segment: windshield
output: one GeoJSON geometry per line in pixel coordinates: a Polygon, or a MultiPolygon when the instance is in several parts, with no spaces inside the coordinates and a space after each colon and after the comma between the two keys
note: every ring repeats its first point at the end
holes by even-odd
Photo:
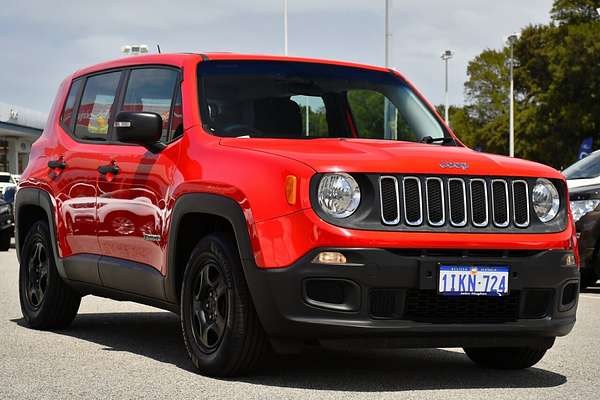
{"type": "Polygon", "coordinates": [[[600,151],[593,153],[587,157],[580,160],[564,170],[563,173],[567,179],[589,179],[594,178],[600,176],[600,151]]]}
{"type": "Polygon", "coordinates": [[[0,175],[0,183],[12,183],[12,180],[10,175],[0,175]]]}
{"type": "Polygon", "coordinates": [[[201,113],[206,129],[218,136],[239,137],[300,138],[357,138],[399,140],[442,144],[454,142],[435,115],[400,78],[391,73],[351,67],[312,63],[271,61],[227,61],[204,61],[198,66],[201,113]]]}

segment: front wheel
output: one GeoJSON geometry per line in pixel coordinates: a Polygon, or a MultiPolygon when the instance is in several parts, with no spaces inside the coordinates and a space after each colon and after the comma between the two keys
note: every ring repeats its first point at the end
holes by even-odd
{"type": "Polygon", "coordinates": [[[233,238],[220,234],[213,234],[202,239],[192,252],[184,274],[181,295],[181,324],[185,345],[192,362],[200,372],[207,375],[224,377],[238,375],[251,369],[259,360],[267,349],[267,339],[256,313],[245,281],[239,256],[233,238]]]}
{"type": "Polygon", "coordinates": [[[547,350],[546,348],[528,347],[516,347],[512,348],[464,348],[466,355],[474,362],[478,365],[485,368],[510,370],[525,369],[531,367],[539,362],[544,356],[547,350]]]}
{"type": "Polygon", "coordinates": [[[21,253],[21,259],[19,275],[19,293],[22,313],[28,325],[36,329],[47,329],[64,328],[72,322],[76,315],[80,304],[81,296],[67,285],[59,275],[55,265],[53,249],[48,224],[43,221],[37,221],[30,229],[26,235],[21,253]]]}

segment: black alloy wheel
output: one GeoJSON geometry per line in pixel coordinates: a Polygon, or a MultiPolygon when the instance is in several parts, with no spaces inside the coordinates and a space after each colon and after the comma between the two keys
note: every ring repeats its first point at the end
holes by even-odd
{"type": "Polygon", "coordinates": [[[221,267],[214,262],[210,261],[198,271],[194,279],[193,290],[192,313],[193,317],[192,332],[196,341],[205,352],[209,353],[215,350],[222,340],[228,318],[229,294],[221,267]]]}
{"type": "Polygon", "coordinates": [[[32,254],[28,258],[27,272],[26,276],[27,296],[30,304],[34,309],[38,309],[43,302],[48,283],[49,260],[48,256],[48,252],[41,240],[34,243],[31,249],[32,254]]]}

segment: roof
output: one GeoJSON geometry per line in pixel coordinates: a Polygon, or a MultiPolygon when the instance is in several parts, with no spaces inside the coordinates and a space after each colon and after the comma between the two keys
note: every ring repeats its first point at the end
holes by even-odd
{"type": "Polygon", "coordinates": [[[75,77],[113,68],[149,64],[153,64],[170,65],[180,67],[187,62],[191,61],[222,60],[256,60],[275,61],[308,62],[346,66],[383,71],[388,71],[388,69],[383,67],[341,61],[311,58],[295,57],[272,55],[248,54],[220,52],[208,52],[206,53],[182,53],[154,54],[134,56],[128,56],[87,67],[79,70],[74,73],[75,77]]]}
{"type": "Polygon", "coordinates": [[[0,102],[0,123],[4,123],[8,126],[20,127],[37,130],[41,131],[45,126],[47,118],[47,114],[24,107],[0,102]]]}

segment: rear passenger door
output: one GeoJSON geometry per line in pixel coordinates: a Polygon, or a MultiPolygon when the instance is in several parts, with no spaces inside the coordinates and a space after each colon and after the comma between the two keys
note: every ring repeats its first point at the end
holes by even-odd
{"type": "MultiPolygon", "coordinates": [[[[105,285],[124,290],[131,290],[126,281],[128,277],[165,272],[167,239],[165,233],[167,204],[170,196],[171,183],[179,156],[179,144],[176,139],[183,133],[181,113],[180,74],[178,69],[167,67],[154,66],[133,68],[127,72],[126,82],[121,93],[122,100],[118,111],[137,112],[151,112],[159,114],[163,121],[163,133],[162,140],[167,146],[161,153],[154,154],[140,146],[116,142],[114,137],[109,151],[104,157],[100,165],[115,167],[114,172],[99,176],[97,206],[98,238],[102,255],[114,258],[113,262],[101,263],[100,274],[105,285]],[[138,271],[129,275],[128,269],[138,271]],[[117,267],[119,260],[126,260],[117,267]]],[[[141,293],[152,297],[154,293],[141,293]]]]}

